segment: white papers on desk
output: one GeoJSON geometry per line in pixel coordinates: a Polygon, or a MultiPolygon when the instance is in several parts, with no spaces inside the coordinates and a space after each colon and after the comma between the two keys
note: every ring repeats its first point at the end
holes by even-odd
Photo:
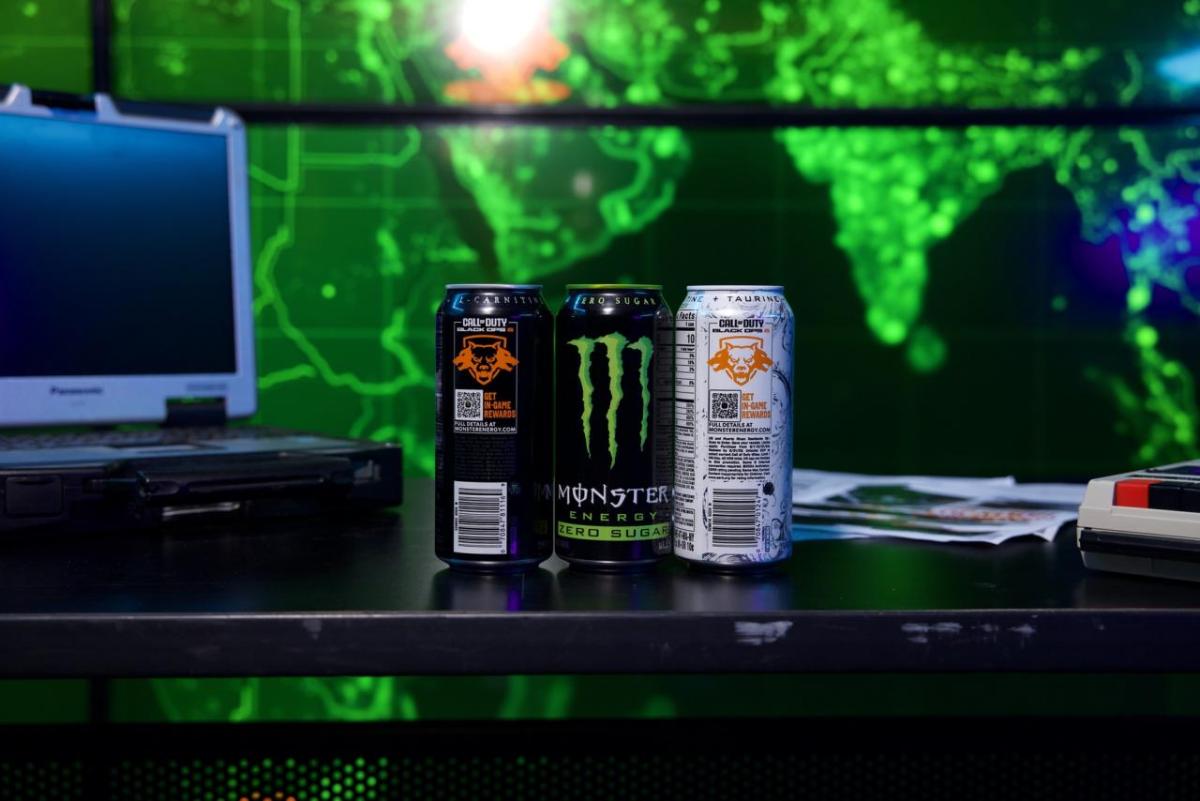
{"type": "Polygon", "coordinates": [[[973,542],[998,544],[1015,537],[1031,535],[1050,541],[1062,525],[1075,519],[1086,486],[1069,484],[1018,484],[1012,477],[972,478],[922,476],[879,476],[796,469],[793,473],[793,540],[874,537],[893,537],[934,542],[973,542]]]}

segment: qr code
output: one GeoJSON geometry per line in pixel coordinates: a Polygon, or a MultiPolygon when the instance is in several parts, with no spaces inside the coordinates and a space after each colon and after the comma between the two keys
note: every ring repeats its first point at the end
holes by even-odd
{"type": "Polygon", "coordinates": [[[483,421],[483,390],[467,390],[457,389],[456,394],[455,420],[464,421],[483,421]]]}
{"type": "Polygon", "coordinates": [[[740,401],[741,393],[737,391],[710,391],[710,419],[717,420],[740,420],[740,401]]]}

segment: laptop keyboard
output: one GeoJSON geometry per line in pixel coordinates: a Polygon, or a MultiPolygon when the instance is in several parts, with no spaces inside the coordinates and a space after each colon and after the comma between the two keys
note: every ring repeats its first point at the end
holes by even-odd
{"type": "Polygon", "coordinates": [[[286,432],[270,427],[238,427],[234,428],[216,426],[212,427],[184,427],[143,430],[68,432],[53,432],[33,434],[0,434],[0,451],[25,450],[94,446],[106,446],[122,448],[149,447],[209,440],[258,438],[284,436],[286,432]]]}

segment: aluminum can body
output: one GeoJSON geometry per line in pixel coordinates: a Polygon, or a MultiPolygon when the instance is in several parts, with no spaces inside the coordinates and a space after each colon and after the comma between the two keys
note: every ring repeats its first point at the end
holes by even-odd
{"type": "Polygon", "coordinates": [[[436,317],[435,389],[436,409],[435,549],[437,557],[459,570],[510,571],[530,569],[552,555],[553,441],[548,423],[552,410],[553,319],[537,285],[449,285],[436,317]]]}
{"type": "Polygon", "coordinates": [[[651,285],[571,285],[556,321],[555,551],[561,558],[583,569],[615,571],[635,570],[652,566],[670,554],[673,428],[673,318],[659,287],[651,285]]]}
{"type": "Polygon", "coordinates": [[[676,317],[676,461],[674,523],[674,553],[694,566],[734,572],[761,569],[788,559],[791,551],[794,316],[779,286],[690,286],[676,317]]]}

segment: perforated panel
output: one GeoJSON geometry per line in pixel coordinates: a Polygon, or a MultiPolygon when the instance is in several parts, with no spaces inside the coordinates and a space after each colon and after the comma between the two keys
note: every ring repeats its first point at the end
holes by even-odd
{"type": "Polygon", "coordinates": [[[351,757],[224,759],[138,759],[102,766],[92,775],[100,790],[85,793],[81,764],[57,762],[0,762],[0,796],[9,801],[103,797],[128,801],[356,801],[360,799],[410,799],[543,798],[648,800],[684,798],[700,801],[740,797],[760,799],[803,797],[811,799],[922,797],[931,801],[971,799],[1053,799],[1087,796],[1091,799],[1195,799],[1200,791],[1200,757],[1180,754],[1080,753],[779,754],[698,755],[641,753],[625,755],[536,755],[351,757]]]}
{"type": "Polygon", "coordinates": [[[6,801],[70,801],[84,798],[83,787],[83,771],[81,763],[75,762],[22,760],[18,761],[0,761],[0,797],[6,801]]]}

